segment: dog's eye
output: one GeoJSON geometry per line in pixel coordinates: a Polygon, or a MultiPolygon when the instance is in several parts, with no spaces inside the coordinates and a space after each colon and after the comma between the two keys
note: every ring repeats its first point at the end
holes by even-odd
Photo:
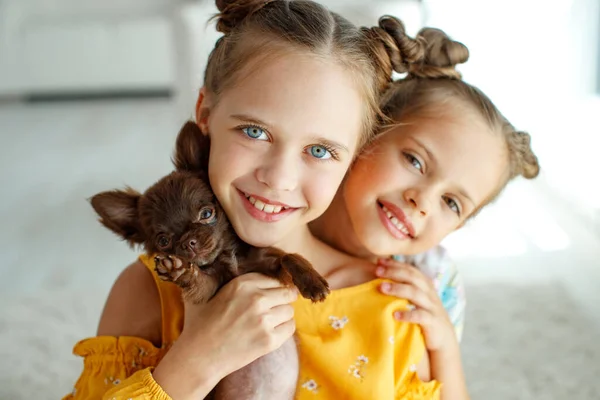
{"type": "Polygon", "coordinates": [[[164,235],[162,235],[158,237],[157,245],[158,243],[159,248],[163,249],[167,248],[170,244],[170,238],[164,235]]]}
{"type": "Polygon", "coordinates": [[[216,214],[214,208],[209,206],[206,206],[201,209],[199,213],[199,218],[198,222],[204,224],[208,224],[214,221],[216,214]]]}

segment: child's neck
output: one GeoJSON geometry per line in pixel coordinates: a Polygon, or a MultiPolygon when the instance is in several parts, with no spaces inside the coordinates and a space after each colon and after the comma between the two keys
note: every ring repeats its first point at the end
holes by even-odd
{"type": "Polygon", "coordinates": [[[340,188],[337,193],[332,203],[324,214],[310,224],[310,230],[314,236],[321,240],[328,245],[346,254],[369,261],[376,262],[377,257],[364,248],[354,233],[354,228],[350,220],[343,197],[342,188],[340,188]]]}
{"type": "Polygon", "coordinates": [[[324,252],[331,251],[335,251],[318,239],[312,234],[306,225],[305,226],[298,228],[275,246],[276,247],[288,253],[296,253],[301,255],[310,262],[321,275],[327,275],[329,269],[323,258],[324,252]]]}
{"type": "Polygon", "coordinates": [[[375,265],[347,254],[332,247],[315,237],[306,226],[300,228],[276,246],[282,250],[287,252],[300,254],[312,264],[316,271],[328,280],[331,289],[337,289],[357,285],[371,280],[375,278],[374,271],[375,265]]]}

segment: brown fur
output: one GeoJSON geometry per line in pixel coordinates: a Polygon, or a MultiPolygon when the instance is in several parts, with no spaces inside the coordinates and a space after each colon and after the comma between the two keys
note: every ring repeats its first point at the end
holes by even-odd
{"type": "MultiPolygon", "coordinates": [[[[310,263],[299,255],[286,253],[276,248],[258,248],[247,244],[238,238],[210,187],[207,171],[210,142],[207,136],[203,135],[195,123],[187,122],[180,131],[177,141],[174,162],[176,170],[160,180],[142,194],[131,189],[103,192],[92,197],[91,204],[100,217],[101,223],[133,246],[140,245],[150,254],[155,254],[156,271],[162,279],[173,282],[182,288],[183,297],[194,303],[206,302],[225,284],[237,276],[251,272],[258,272],[277,279],[287,285],[295,284],[302,296],[313,301],[323,301],[329,292],[328,284],[312,267],[310,263]]],[[[239,378],[224,380],[216,389],[218,399],[282,399],[282,392],[288,392],[293,396],[297,375],[297,355],[294,346],[288,345],[235,373],[239,378]],[[286,376],[288,382],[293,377],[293,388],[288,387],[283,391],[275,386],[263,388],[260,381],[268,375],[274,375],[278,379],[276,372],[281,370],[282,363],[292,367],[296,375],[286,376]],[[244,393],[236,393],[235,388],[248,387],[244,393]],[[228,388],[220,391],[224,395],[219,395],[219,387],[228,388]],[[270,364],[269,358],[277,362],[270,364]],[[278,366],[270,369],[269,365],[278,366]]]]}

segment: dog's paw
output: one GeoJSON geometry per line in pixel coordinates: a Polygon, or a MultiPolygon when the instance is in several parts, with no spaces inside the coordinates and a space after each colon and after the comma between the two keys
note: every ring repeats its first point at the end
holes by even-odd
{"type": "Polygon", "coordinates": [[[319,302],[324,300],[330,292],[329,286],[327,281],[317,273],[314,274],[306,279],[300,280],[296,285],[299,290],[301,295],[305,298],[309,299],[313,302],[319,302]]]}
{"type": "Polygon", "coordinates": [[[314,302],[323,301],[330,292],[328,283],[312,266],[306,259],[297,254],[286,254],[280,260],[283,270],[287,272],[291,277],[292,282],[296,286],[303,297],[309,299],[314,302]]]}
{"type": "Polygon", "coordinates": [[[168,255],[167,256],[157,255],[154,259],[155,265],[155,269],[158,275],[161,280],[173,282],[177,283],[186,273],[192,273],[192,268],[188,265],[184,264],[182,260],[174,256],[168,255]]]}

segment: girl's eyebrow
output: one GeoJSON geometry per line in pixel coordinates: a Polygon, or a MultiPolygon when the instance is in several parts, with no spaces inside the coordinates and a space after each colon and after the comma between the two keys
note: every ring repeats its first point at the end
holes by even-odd
{"type": "Polygon", "coordinates": [[[230,116],[232,118],[242,121],[251,123],[262,126],[270,126],[267,123],[251,116],[244,114],[235,114],[230,116]]]}
{"type": "Polygon", "coordinates": [[[475,203],[473,200],[466,191],[462,188],[458,188],[458,194],[460,195],[470,202],[471,202],[473,207],[476,208],[475,203]]]}
{"type": "MultiPolygon", "coordinates": [[[[335,141],[322,137],[313,137],[312,140],[327,147],[330,147],[339,151],[350,152],[347,146],[339,142],[335,141]]],[[[254,117],[244,114],[234,114],[230,116],[230,117],[241,121],[254,124],[266,127],[271,125],[254,117]]]]}
{"type": "Polygon", "coordinates": [[[422,150],[426,152],[427,156],[427,158],[431,160],[433,163],[437,164],[437,161],[435,157],[431,151],[420,141],[414,137],[412,136],[409,138],[414,142],[420,147],[422,148],[422,150]]]}

